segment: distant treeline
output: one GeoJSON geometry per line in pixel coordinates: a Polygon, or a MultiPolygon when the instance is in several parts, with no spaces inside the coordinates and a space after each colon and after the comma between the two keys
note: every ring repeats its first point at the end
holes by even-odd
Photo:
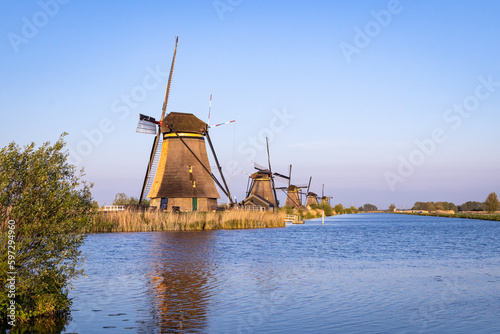
{"type": "Polygon", "coordinates": [[[358,208],[358,211],[378,211],[378,210],[377,206],[376,206],[372,204],[367,204],[369,203],[365,204],[361,207],[358,208]]]}
{"type": "Polygon", "coordinates": [[[488,211],[493,212],[498,210],[498,201],[495,194],[494,199],[487,198],[486,202],[469,201],[457,206],[453,203],[447,202],[416,202],[412,208],[412,210],[422,210],[430,212],[440,210],[444,211],[453,210],[456,214],[456,212],[475,211],[488,211]]]}

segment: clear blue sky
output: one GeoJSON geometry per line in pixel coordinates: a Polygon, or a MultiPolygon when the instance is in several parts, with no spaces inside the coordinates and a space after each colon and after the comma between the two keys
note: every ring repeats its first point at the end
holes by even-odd
{"type": "Polygon", "coordinates": [[[391,202],[400,208],[410,208],[415,201],[450,201],[459,204],[469,200],[483,201],[491,191],[500,192],[500,156],[498,152],[500,115],[499,22],[500,3],[496,1],[250,1],[246,0],[196,1],[3,1],[0,5],[0,106],[3,120],[0,124],[0,144],[55,141],[63,131],[69,132],[67,141],[75,163],[86,168],[87,179],[95,183],[93,195],[100,204],[111,203],[116,192],[139,195],[153,137],[135,132],[139,112],[159,118],[167,79],[162,73],[169,70],[176,35],[180,37],[168,111],[191,112],[203,120],[207,119],[209,96],[213,94],[211,124],[236,119],[236,123],[213,129],[212,138],[238,201],[243,199],[248,173],[252,172],[251,160],[266,165],[266,151],[260,148],[260,138],[270,135],[273,170],[285,173],[293,163],[293,183],[305,183],[313,175],[312,190],[320,194],[323,182],[334,203],[359,206],[369,202],[386,209],[391,202]],[[228,165],[234,160],[239,168],[231,178],[228,165]],[[289,114],[289,118],[281,119],[276,114],[289,114]]]}

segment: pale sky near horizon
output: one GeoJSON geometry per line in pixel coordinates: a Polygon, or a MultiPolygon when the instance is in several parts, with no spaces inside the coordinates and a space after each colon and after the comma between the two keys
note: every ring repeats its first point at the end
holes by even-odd
{"type": "Polygon", "coordinates": [[[153,136],[135,133],[139,113],[159,118],[174,47],[174,36],[179,36],[177,56],[167,111],[189,112],[206,121],[210,94],[213,94],[211,125],[235,119],[235,123],[212,129],[211,137],[238,201],[243,199],[249,173],[253,173],[252,160],[264,166],[268,162],[263,143],[269,136],[273,170],[286,174],[291,163],[293,184],[305,184],[312,175],[312,192],[321,193],[322,183],[334,203],[357,207],[369,202],[384,210],[393,202],[399,208],[409,208],[417,201],[447,201],[461,204],[469,200],[483,201],[490,192],[500,193],[500,157],[497,146],[500,141],[500,74],[499,63],[500,1],[249,1],[243,0],[195,1],[121,1],[42,0],[0,2],[0,104],[3,120],[0,124],[0,145],[54,142],[64,131],[73,162],[85,167],[87,180],[95,183],[93,195],[100,204],[110,204],[117,192],[139,197],[153,136]]]}

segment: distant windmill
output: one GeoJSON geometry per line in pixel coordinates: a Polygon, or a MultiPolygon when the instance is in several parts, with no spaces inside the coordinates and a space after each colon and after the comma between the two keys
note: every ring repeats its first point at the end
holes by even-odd
{"type": "Polygon", "coordinates": [[[136,132],[156,134],[144,180],[139,201],[140,204],[146,193],[148,198],[151,198],[151,206],[169,210],[192,211],[206,211],[217,205],[217,199],[220,197],[215,187],[216,183],[232,204],[232,199],[208,133],[208,125],[192,114],[186,113],[171,112],[165,116],[174,66],[178,40],[176,36],[175,48],[160,121],[156,121],[153,117],[146,116],[141,114],[136,132]],[[205,144],[205,136],[208,141],[221,176],[224,186],[220,183],[211,171],[205,144]]]}
{"type": "Polygon", "coordinates": [[[307,195],[307,204],[305,204],[309,206],[315,204],[316,206],[318,203],[318,199],[317,201],[318,195],[316,193],[312,192],[308,192],[307,195]]]}
{"type": "Polygon", "coordinates": [[[322,186],[322,194],[321,201],[322,205],[324,203],[330,204],[330,199],[334,197],[325,196],[324,191],[324,183],[322,186]]]}
{"type": "Polygon", "coordinates": [[[309,206],[315,204],[313,205],[317,205],[318,203],[318,196],[316,193],[312,192],[310,192],[310,189],[312,177],[311,177],[309,181],[309,182],[306,194],[306,205],[309,206]]]}
{"type": "MultiPolygon", "coordinates": [[[[282,187],[276,189],[280,189],[286,193],[287,197],[285,205],[291,207],[298,208],[302,206],[302,196],[308,194],[312,178],[311,176],[308,185],[294,185],[289,183],[289,187],[282,187]],[[307,188],[307,190],[305,193],[300,189],[304,189],[307,188]]],[[[292,165],[290,165],[289,182],[291,181],[291,175],[292,165]]]]}
{"type": "Polygon", "coordinates": [[[254,168],[258,171],[250,175],[249,182],[247,189],[246,197],[241,203],[245,206],[259,206],[271,209],[277,208],[279,204],[277,199],[275,183],[275,178],[283,180],[289,180],[289,177],[279,173],[273,172],[271,165],[269,147],[268,139],[266,138],[267,153],[268,159],[268,169],[255,163],[254,168]]]}

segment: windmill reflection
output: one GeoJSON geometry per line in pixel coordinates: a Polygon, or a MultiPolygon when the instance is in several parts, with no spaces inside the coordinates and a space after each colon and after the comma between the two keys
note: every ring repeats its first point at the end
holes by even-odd
{"type": "Polygon", "coordinates": [[[151,267],[150,271],[151,311],[150,319],[154,320],[154,326],[164,332],[199,332],[207,328],[207,310],[213,284],[211,265],[211,246],[214,233],[205,231],[203,232],[167,232],[154,234],[154,245],[152,250],[151,267]]]}

